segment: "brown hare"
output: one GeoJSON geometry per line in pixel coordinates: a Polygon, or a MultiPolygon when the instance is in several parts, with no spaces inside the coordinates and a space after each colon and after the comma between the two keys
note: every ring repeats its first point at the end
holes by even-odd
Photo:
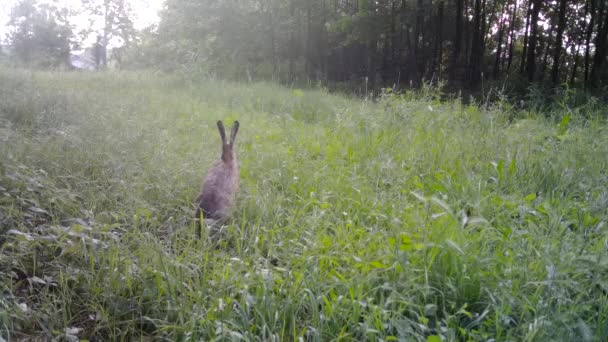
{"type": "MultiPolygon", "coordinates": [[[[220,225],[225,222],[234,204],[236,194],[239,187],[239,170],[238,163],[234,147],[235,140],[239,127],[239,122],[235,121],[231,129],[230,136],[230,141],[226,141],[226,133],[222,121],[218,121],[217,125],[222,142],[222,150],[221,159],[216,162],[208,172],[203,184],[202,189],[196,200],[197,204],[196,219],[201,219],[201,213],[205,223],[211,226],[215,226],[220,225]]],[[[199,222],[197,232],[200,239],[203,222],[199,222]]]]}

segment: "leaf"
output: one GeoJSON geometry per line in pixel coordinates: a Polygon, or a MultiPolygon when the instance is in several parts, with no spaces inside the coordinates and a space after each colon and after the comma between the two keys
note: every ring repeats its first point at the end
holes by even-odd
{"type": "Polygon", "coordinates": [[[432,203],[433,202],[443,209],[449,214],[452,216],[452,211],[448,204],[442,200],[434,196],[431,199],[432,203]]]}
{"type": "Polygon", "coordinates": [[[331,303],[326,296],[323,296],[322,298],[324,302],[326,311],[329,314],[333,313],[333,308],[331,303]]]}
{"type": "Polygon", "coordinates": [[[438,213],[431,215],[431,217],[433,220],[441,217],[446,215],[448,213],[444,212],[440,212],[442,213],[438,213]]]}
{"type": "Polygon", "coordinates": [[[65,328],[65,331],[66,335],[76,335],[80,333],[83,329],[82,328],[74,327],[67,327],[69,328],[65,328]]]}
{"type": "Polygon", "coordinates": [[[24,238],[28,241],[31,241],[35,239],[29,234],[24,233],[13,229],[11,229],[6,233],[16,235],[24,238]]]}
{"type": "Polygon", "coordinates": [[[499,180],[503,180],[504,176],[504,161],[502,158],[498,163],[496,167],[497,173],[498,171],[499,180]]]}
{"type": "Polygon", "coordinates": [[[489,223],[485,218],[481,217],[472,217],[474,218],[470,218],[468,222],[468,226],[472,226],[485,225],[489,224],[489,223]]]}
{"type": "Polygon", "coordinates": [[[32,205],[29,209],[29,210],[34,212],[48,215],[50,213],[44,209],[33,206],[32,205]]]}
{"type": "Polygon", "coordinates": [[[79,224],[74,224],[72,227],[72,231],[75,233],[81,233],[85,231],[83,230],[85,230],[83,226],[79,224]]]}
{"type": "Polygon", "coordinates": [[[425,316],[429,317],[434,316],[437,312],[437,305],[433,304],[428,304],[424,306],[425,316]]]}
{"type": "Polygon", "coordinates": [[[413,192],[410,192],[413,196],[421,202],[426,204],[427,203],[427,199],[423,196],[417,193],[412,191],[413,192]]]}
{"type": "Polygon", "coordinates": [[[537,197],[535,193],[532,193],[528,195],[524,198],[527,203],[531,202],[537,198],[535,197],[537,197]]]}
{"type": "MultiPolygon", "coordinates": [[[[412,249],[412,242],[410,237],[404,234],[402,234],[400,238],[399,246],[398,247],[400,251],[408,251],[412,249]]],[[[388,243],[392,245],[390,246],[394,246],[397,242],[395,238],[390,238],[388,243]]]]}
{"type": "Polygon", "coordinates": [[[425,245],[421,243],[417,243],[413,244],[413,250],[417,250],[419,251],[424,249],[425,247],[425,245]]]}
{"type": "Polygon", "coordinates": [[[559,125],[558,130],[558,134],[561,135],[565,134],[568,128],[569,123],[570,119],[570,115],[568,114],[566,114],[562,119],[559,125]]]}
{"type": "Polygon", "coordinates": [[[445,242],[447,245],[451,247],[455,250],[460,254],[462,255],[466,254],[464,252],[453,240],[447,239],[445,242]]]}
{"type": "Polygon", "coordinates": [[[374,268],[379,269],[384,269],[388,267],[388,266],[384,264],[379,261],[373,261],[369,264],[374,268]]]}
{"type": "Polygon", "coordinates": [[[516,169],[516,156],[514,156],[511,160],[509,167],[509,173],[512,177],[515,173],[516,169]]]}
{"type": "Polygon", "coordinates": [[[441,338],[439,336],[435,335],[431,335],[427,337],[427,342],[441,342],[441,338]]]}
{"type": "Polygon", "coordinates": [[[47,283],[46,281],[36,276],[34,276],[30,278],[27,279],[30,280],[32,282],[44,285],[48,284],[47,283]]]}

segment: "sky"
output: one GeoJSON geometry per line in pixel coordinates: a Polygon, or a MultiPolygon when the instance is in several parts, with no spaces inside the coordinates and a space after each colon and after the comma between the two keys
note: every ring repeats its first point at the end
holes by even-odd
{"type": "MultiPolygon", "coordinates": [[[[158,13],[163,6],[164,0],[126,0],[131,6],[136,17],[134,18],[134,25],[136,29],[141,29],[153,24],[158,23],[159,19],[158,13]]],[[[7,23],[9,20],[11,9],[20,0],[0,0],[0,41],[5,43],[5,38],[8,31],[7,23]]],[[[54,3],[60,6],[65,6],[76,9],[81,8],[81,0],[38,0],[41,2],[54,3]]],[[[86,15],[81,15],[74,18],[73,21],[76,27],[75,33],[88,25],[88,19],[86,15]]]]}

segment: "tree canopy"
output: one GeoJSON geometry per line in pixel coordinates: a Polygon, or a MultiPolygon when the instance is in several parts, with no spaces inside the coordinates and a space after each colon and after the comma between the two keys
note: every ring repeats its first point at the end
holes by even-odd
{"type": "Polygon", "coordinates": [[[521,80],[525,82],[542,82],[555,85],[567,82],[573,85],[599,86],[606,77],[606,53],[608,26],[608,7],[605,0],[374,0],[269,0],[225,1],[167,0],[157,35],[160,45],[171,51],[171,62],[178,64],[204,64],[216,72],[242,77],[267,77],[289,81],[306,80],[320,81],[336,84],[359,84],[366,82],[372,88],[379,86],[419,86],[423,81],[446,80],[459,87],[476,88],[484,80],[521,80]]]}

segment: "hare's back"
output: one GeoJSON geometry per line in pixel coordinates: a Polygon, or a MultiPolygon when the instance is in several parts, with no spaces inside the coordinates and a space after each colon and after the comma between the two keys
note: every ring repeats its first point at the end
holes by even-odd
{"type": "Polygon", "coordinates": [[[239,184],[235,184],[234,177],[230,169],[222,167],[222,165],[215,165],[217,166],[211,169],[204,183],[202,191],[198,199],[199,205],[205,215],[206,218],[216,219],[220,219],[226,216],[230,207],[232,206],[234,199],[234,194],[239,184]]]}

